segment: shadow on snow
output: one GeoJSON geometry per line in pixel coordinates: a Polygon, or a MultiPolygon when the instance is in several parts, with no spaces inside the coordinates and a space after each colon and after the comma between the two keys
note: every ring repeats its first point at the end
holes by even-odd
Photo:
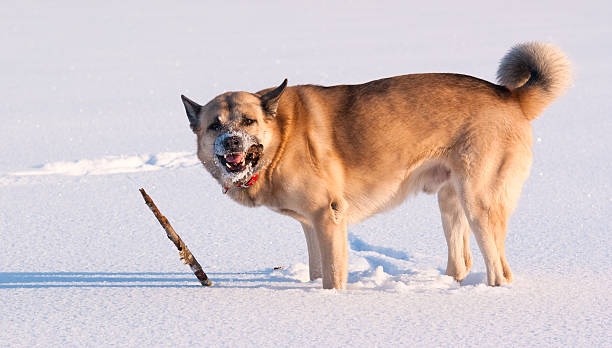
{"type": "MultiPolygon", "coordinates": [[[[7,288],[127,288],[179,288],[202,287],[192,273],[182,272],[0,272],[0,289],[7,288]]],[[[215,284],[214,287],[249,287],[247,283],[294,283],[296,280],[270,275],[273,271],[272,270],[235,273],[208,273],[215,284]]],[[[250,287],[264,287],[254,284],[250,287]]],[[[272,288],[276,287],[266,286],[272,288]]]]}
{"type": "MultiPolygon", "coordinates": [[[[196,288],[201,286],[193,274],[186,272],[0,272],[0,289],[51,288],[196,288]]],[[[352,234],[349,234],[349,243],[351,250],[367,261],[370,266],[369,270],[349,272],[349,283],[358,282],[362,277],[366,276],[381,265],[386,273],[393,276],[410,276],[419,272],[412,269],[413,258],[405,252],[390,248],[371,245],[352,234]]],[[[308,282],[304,283],[270,269],[265,270],[229,273],[208,273],[214,284],[213,288],[264,288],[277,290],[321,288],[320,282],[308,282]]],[[[486,277],[485,273],[470,273],[460,286],[476,285],[484,282],[486,277]]],[[[443,275],[445,270],[438,268],[443,275]]]]}

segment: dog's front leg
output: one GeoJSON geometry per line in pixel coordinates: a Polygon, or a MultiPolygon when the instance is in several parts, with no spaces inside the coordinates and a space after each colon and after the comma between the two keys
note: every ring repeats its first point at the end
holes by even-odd
{"type": "Polygon", "coordinates": [[[316,233],[314,229],[310,226],[304,223],[301,224],[303,228],[307,244],[308,251],[309,265],[309,270],[310,280],[322,278],[322,271],[321,256],[318,242],[316,233]]]}
{"type": "Polygon", "coordinates": [[[347,223],[343,213],[343,203],[338,200],[332,200],[327,208],[321,209],[314,224],[315,229],[321,256],[323,279],[323,289],[345,289],[348,276],[348,258],[347,223]]]}

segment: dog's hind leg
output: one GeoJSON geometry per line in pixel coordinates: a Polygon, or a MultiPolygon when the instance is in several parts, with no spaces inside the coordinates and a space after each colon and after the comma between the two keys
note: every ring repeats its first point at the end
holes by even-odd
{"type": "Polygon", "coordinates": [[[470,270],[472,265],[472,257],[469,245],[470,232],[469,225],[460,201],[450,181],[442,187],[438,192],[438,201],[442,219],[442,223],[448,248],[448,258],[446,271],[446,275],[451,276],[460,282],[466,277],[470,270]]]}
{"type": "Polygon", "coordinates": [[[498,250],[496,236],[506,232],[500,231],[506,228],[505,214],[498,213],[499,206],[491,204],[488,199],[482,196],[486,193],[480,192],[473,192],[470,188],[466,188],[460,195],[467,219],[477,241],[481,252],[484,258],[487,271],[487,284],[493,286],[498,286],[508,282],[504,275],[502,265],[500,252],[498,250]]]}
{"type": "Polygon", "coordinates": [[[515,147],[499,157],[498,161],[492,166],[490,161],[487,167],[476,167],[474,172],[483,173],[479,175],[466,175],[459,180],[458,195],[466,214],[467,218],[484,258],[487,269],[487,281],[489,285],[494,286],[501,285],[512,281],[512,274],[505,253],[505,241],[508,220],[517,203],[523,182],[528,177],[531,161],[531,155],[529,150],[524,147],[515,147]]]}
{"type": "Polygon", "coordinates": [[[302,228],[303,228],[307,244],[308,251],[309,265],[309,270],[310,280],[314,280],[322,277],[321,255],[318,242],[316,233],[314,229],[310,226],[302,222],[302,228]]]}
{"type": "Polygon", "coordinates": [[[504,276],[508,282],[512,282],[513,276],[506,258],[505,251],[505,241],[507,230],[507,223],[510,216],[514,210],[519,199],[523,183],[528,176],[530,169],[532,159],[530,150],[526,152],[524,148],[520,148],[511,152],[505,156],[500,166],[497,184],[499,188],[497,195],[498,214],[503,215],[497,219],[501,226],[495,230],[495,243],[500,256],[500,260],[504,276]],[[521,149],[523,154],[519,156],[521,149]]]}
{"type": "Polygon", "coordinates": [[[508,215],[503,221],[504,225],[499,228],[495,229],[495,241],[498,252],[500,256],[500,260],[503,272],[504,277],[508,283],[512,282],[513,276],[509,265],[506,258],[505,251],[505,239],[507,231],[507,220],[510,214],[506,214],[508,215]]]}

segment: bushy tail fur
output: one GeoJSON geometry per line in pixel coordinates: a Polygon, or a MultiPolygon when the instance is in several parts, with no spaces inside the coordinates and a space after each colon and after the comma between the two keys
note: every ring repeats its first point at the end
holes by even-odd
{"type": "Polygon", "coordinates": [[[497,74],[498,83],[515,91],[525,117],[530,121],[534,119],[555,99],[564,93],[570,83],[571,75],[570,63],[560,49],[550,44],[534,42],[515,45],[502,59],[497,74]]]}

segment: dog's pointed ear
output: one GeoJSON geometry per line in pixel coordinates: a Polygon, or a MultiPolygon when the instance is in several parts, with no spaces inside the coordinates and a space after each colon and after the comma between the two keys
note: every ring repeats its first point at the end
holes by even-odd
{"type": "Polygon", "coordinates": [[[279,101],[287,85],[287,79],[284,79],[280,86],[266,93],[260,97],[263,109],[269,115],[273,117],[276,116],[276,113],[278,106],[279,101]]]}
{"type": "Polygon", "coordinates": [[[202,108],[202,106],[191,100],[185,96],[181,94],[181,98],[185,108],[190,124],[191,129],[194,133],[199,130],[200,126],[199,114],[202,108]]]}

